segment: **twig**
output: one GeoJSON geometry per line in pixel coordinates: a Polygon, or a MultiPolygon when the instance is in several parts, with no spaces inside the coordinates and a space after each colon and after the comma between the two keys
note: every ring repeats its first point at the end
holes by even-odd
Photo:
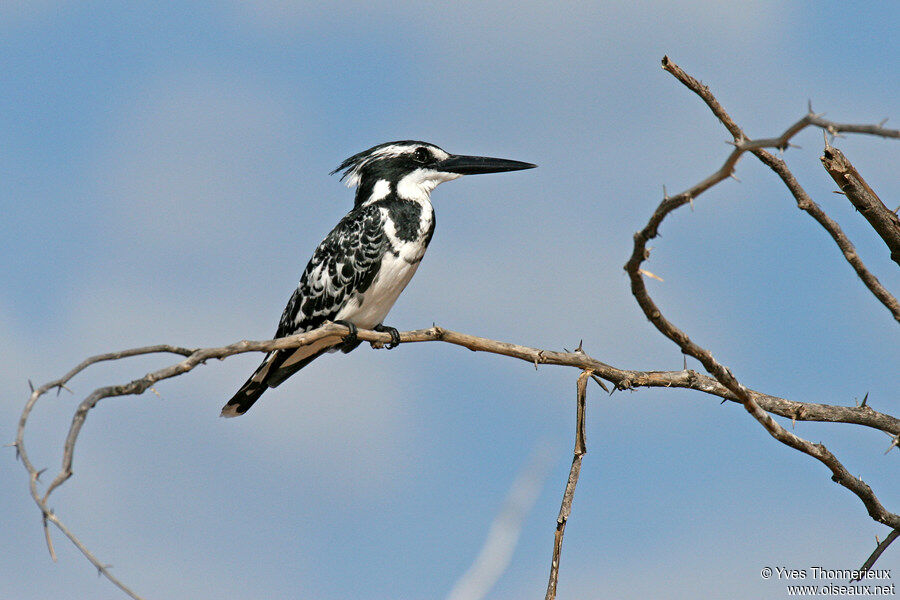
{"type": "Polygon", "coordinates": [[[556,596],[561,550],[566,525],[571,512],[575,489],[579,478],[582,459],[586,451],[586,447],[584,427],[586,390],[587,380],[592,374],[591,370],[587,369],[582,372],[577,381],[577,399],[575,443],[573,459],[559,512],[554,538],[554,543],[550,574],[546,593],[545,600],[554,600],[556,596]]]}
{"type": "MultiPolygon", "coordinates": [[[[882,554],[900,534],[900,529],[894,529],[888,534],[886,538],[877,545],[876,548],[860,568],[860,574],[862,574],[871,569],[871,568],[882,554]]],[[[851,579],[851,582],[861,581],[862,577],[851,579]]]]}

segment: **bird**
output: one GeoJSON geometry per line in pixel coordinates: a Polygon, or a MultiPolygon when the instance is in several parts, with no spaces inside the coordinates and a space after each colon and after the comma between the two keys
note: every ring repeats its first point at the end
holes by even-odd
{"type": "Polygon", "coordinates": [[[244,414],[268,388],[276,387],[325,352],[350,352],[361,343],[357,338],[358,328],[390,333],[391,341],[386,347],[393,348],[401,342],[397,329],[382,323],[418,268],[434,233],[436,217],[429,196],[436,186],[464,175],[512,171],[535,168],[531,163],[480,156],[452,155],[432,143],[407,140],[380,144],[347,158],[331,174],[339,173],[348,187],[356,187],[354,206],[316,248],[281,316],[275,338],[314,330],[329,321],[347,326],[349,334],[338,343],[325,340],[302,347],[270,351],[252,375],[222,409],[221,417],[234,417],[244,414]]]}

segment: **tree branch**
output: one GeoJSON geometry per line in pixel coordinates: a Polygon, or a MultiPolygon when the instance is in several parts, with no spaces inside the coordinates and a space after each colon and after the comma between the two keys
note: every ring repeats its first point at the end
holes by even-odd
{"type": "Polygon", "coordinates": [[[586,369],[579,376],[577,380],[576,409],[576,426],[574,454],[557,521],[556,530],[554,536],[554,543],[550,574],[546,593],[545,600],[554,600],[556,596],[561,550],[567,521],[570,515],[576,486],[579,478],[582,458],[587,453],[584,426],[587,382],[592,373],[591,369],[586,369]]]}
{"type": "Polygon", "coordinates": [[[885,206],[877,195],[839,149],[826,145],[823,156],[821,160],[826,170],[853,205],[863,216],[883,240],[890,250],[892,259],[900,266],[900,217],[885,206]]]}
{"type": "Polygon", "coordinates": [[[847,261],[870,291],[891,313],[896,321],[900,324],[900,304],[897,300],[868,269],[858,255],[855,248],[837,223],[830,218],[811,198],[799,184],[784,162],[763,149],[768,146],[784,150],[790,139],[806,127],[812,125],[823,128],[830,132],[864,132],[887,137],[900,137],[900,132],[876,125],[854,126],[830,122],[811,112],[787,129],[778,137],[751,141],[716,99],[707,87],[685,72],[665,55],[662,60],[662,67],[702,99],[734,138],[735,149],[717,172],[702,182],[674,197],[665,199],[654,214],[644,231],[651,239],[656,236],[659,224],[671,210],[691,201],[698,195],[731,175],[736,164],[742,154],[747,151],[751,152],[778,175],[795,198],[798,207],[812,216],[826,231],[836,243],[847,261]]]}
{"type": "MultiPolygon", "coordinates": [[[[114,578],[105,565],[90,553],[78,539],[49,508],[48,501],[51,493],[73,475],[74,448],[88,413],[101,400],[108,397],[141,394],[157,382],[184,374],[211,359],[223,359],[236,354],[294,348],[328,339],[339,340],[350,332],[345,326],[329,323],[316,330],[279,339],[259,341],[242,341],[219,347],[190,349],[167,345],[148,346],[93,356],[83,361],[63,376],[34,389],[24,407],[20,418],[14,445],[30,477],[30,492],[45,518],[45,528],[50,522],[76,545],[100,573],[133,598],[140,598],[114,578]],[[185,356],[183,360],[147,374],[128,383],[96,389],[81,402],[76,409],[64,446],[61,470],[42,495],[38,490],[38,479],[41,472],[30,461],[24,438],[29,416],[38,400],[50,390],[64,388],[71,379],[92,365],[106,361],[155,353],[170,353],[185,356]]],[[[740,401],[737,395],[716,380],[692,370],[672,371],[640,371],[617,368],[595,359],[580,349],[573,352],[561,352],[524,346],[461,333],[435,326],[431,328],[400,333],[401,343],[426,342],[444,342],[469,349],[512,357],[535,365],[544,364],[574,367],[612,382],[618,390],[644,388],[679,388],[690,389],[734,402],[740,401]]],[[[851,407],[797,402],[747,389],[747,393],[765,410],[784,417],[802,421],[845,422],[877,429],[893,435],[900,435],[900,419],[874,410],[868,405],[851,407]]],[[[385,344],[391,341],[390,334],[366,330],[358,330],[358,339],[376,344],[385,344]]]]}
{"type": "MultiPolygon", "coordinates": [[[[888,534],[886,538],[877,545],[875,549],[859,570],[861,574],[871,569],[871,568],[881,555],[894,541],[900,534],[900,530],[894,529],[888,534]]],[[[861,581],[861,577],[851,580],[852,581],[861,581]]]]}
{"type": "MultiPolygon", "coordinates": [[[[752,146],[747,145],[748,140],[741,129],[718,102],[709,90],[671,61],[665,56],[662,61],[663,67],[704,100],[719,120],[734,135],[736,148],[718,173],[677,196],[665,198],[651,216],[646,226],[634,236],[634,247],[632,255],[624,267],[630,279],[632,293],[646,316],[660,332],[679,346],[682,352],[699,360],[711,375],[737,397],[746,409],[775,439],[820,461],[832,471],[832,479],[858,496],[873,519],[896,529],[900,521],[900,516],[885,509],[867,484],[849,473],[840,461],[822,444],[814,444],[786,430],[761,408],[748,389],[739,382],[728,368],[717,361],[710,351],[696,344],[682,331],[662,315],[661,311],[649,295],[643,278],[641,264],[650,257],[647,242],[658,234],[658,228],[667,215],[724,178],[723,171],[732,169],[741,151],[748,149],[777,172],[797,197],[793,184],[802,192],[786,165],[760,148],[761,141],[752,146]]],[[[900,308],[894,314],[900,321],[900,308]]],[[[783,143],[783,137],[773,139],[783,143]]]]}

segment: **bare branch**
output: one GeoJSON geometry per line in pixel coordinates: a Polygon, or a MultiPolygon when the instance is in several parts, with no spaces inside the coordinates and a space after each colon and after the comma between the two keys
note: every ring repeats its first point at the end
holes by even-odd
{"type": "Polygon", "coordinates": [[[821,118],[821,115],[812,114],[810,110],[809,123],[825,130],[832,134],[843,133],[852,133],[872,135],[888,138],[900,138],[900,130],[896,129],[884,128],[883,125],[887,119],[876,125],[852,124],[845,124],[837,123],[821,118]]]}
{"type": "MultiPolygon", "coordinates": [[[[885,539],[878,544],[876,548],[865,562],[860,568],[860,572],[861,574],[871,569],[871,568],[881,555],[891,544],[898,537],[900,537],[900,530],[894,529],[889,533],[885,539]]],[[[862,577],[859,577],[850,581],[861,581],[862,577]]]]}
{"type": "Polygon", "coordinates": [[[893,260],[900,266],[900,217],[887,208],[846,157],[839,149],[826,145],[823,156],[821,160],[826,170],[853,205],[866,219],[875,230],[889,248],[893,260]]]}
{"type": "MultiPolygon", "coordinates": [[[[165,345],[148,346],[94,356],[85,360],[62,377],[34,389],[25,405],[18,425],[15,446],[25,468],[31,474],[30,489],[33,498],[46,518],[66,535],[101,573],[133,598],[139,598],[110,574],[105,565],[95,558],[48,507],[48,498],[53,491],[71,477],[75,446],[82,426],[89,412],[102,398],[141,394],[159,381],[187,373],[212,358],[224,359],[229,356],[249,352],[266,352],[276,349],[295,348],[329,338],[339,340],[350,332],[346,327],[331,323],[313,331],[274,340],[237,342],[223,347],[188,349],[165,345]],[[185,359],[125,384],[98,388],[77,406],[64,447],[62,468],[43,495],[37,489],[38,470],[31,462],[25,446],[24,436],[29,416],[41,396],[67,382],[89,366],[103,361],[162,352],[183,355],[185,359]]],[[[673,371],[637,371],[616,368],[593,358],[583,351],[560,352],[529,347],[456,332],[434,326],[428,329],[400,333],[401,343],[440,341],[469,349],[513,357],[531,364],[551,364],[590,370],[593,374],[613,383],[616,389],[624,390],[645,387],[691,389],[739,403],[739,397],[716,380],[691,370],[673,371]]],[[[900,434],[900,419],[874,410],[867,406],[842,406],[797,402],[749,390],[745,390],[760,406],[774,414],[797,420],[852,423],[880,430],[893,435],[900,434]]],[[[360,340],[384,344],[391,341],[390,334],[360,329],[357,334],[360,340]]]]}
{"type": "MultiPolygon", "coordinates": [[[[777,440],[819,460],[831,470],[833,480],[845,487],[859,497],[873,519],[896,529],[900,521],[900,516],[887,511],[881,504],[870,487],[860,479],[850,474],[837,458],[821,444],[814,444],[786,430],[761,408],[752,395],[734,376],[730,369],[718,362],[709,351],[693,342],[686,334],[665,318],[648,293],[641,271],[641,265],[648,258],[647,242],[657,235],[658,227],[667,215],[710,186],[711,178],[716,183],[724,179],[723,172],[733,166],[748,140],[739,127],[721,106],[708,89],[665,57],[662,66],[704,100],[719,120],[734,135],[736,147],[717,174],[677,196],[664,199],[651,216],[646,226],[634,236],[634,250],[624,268],[630,277],[632,293],[646,316],[661,333],[678,345],[682,352],[696,358],[715,379],[733,393],[751,415],[777,440]]],[[[778,173],[797,197],[796,189],[802,190],[784,163],[763,150],[755,148],[750,150],[778,173]]],[[[900,319],[900,309],[896,309],[895,318],[900,319]]]]}
{"type": "Polygon", "coordinates": [[[827,231],[839,248],[846,259],[863,283],[870,291],[891,313],[896,321],[900,322],[900,304],[896,299],[867,268],[857,253],[854,246],[843,232],[839,225],[824,212],[811,198],[799,184],[788,168],[784,161],[763,150],[757,150],[752,152],[779,176],[791,192],[797,202],[798,207],[805,211],[827,231]]]}
{"type": "Polygon", "coordinates": [[[575,489],[579,478],[582,459],[587,452],[586,447],[584,427],[587,379],[593,374],[589,368],[582,372],[577,381],[577,393],[576,428],[574,454],[557,521],[550,574],[546,593],[545,600],[554,600],[556,596],[561,549],[567,521],[570,515],[575,489]]]}
{"type": "Polygon", "coordinates": [[[734,138],[735,149],[716,173],[681,194],[664,200],[642,232],[649,240],[656,236],[659,224],[668,212],[692,200],[698,195],[729,176],[743,152],[750,151],[779,176],[791,192],[800,208],[812,216],[829,234],[838,246],[845,258],[872,294],[889,309],[896,321],[900,322],[900,303],[867,268],[858,255],[855,248],[841,229],[806,193],[782,160],[762,148],[766,147],[785,148],[790,138],[809,125],[831,128],[836,132],[864,132],[877,131],[876,135],[887,137],[898,137],[895,130],[890,130],[877,126],[852,126],[833,123],[811,113],[790,127],[779,137],[751,141],[716,99],[707,87],[686,73],[666,56],[662,60],[662,67],[702,99],[734,138]]]}

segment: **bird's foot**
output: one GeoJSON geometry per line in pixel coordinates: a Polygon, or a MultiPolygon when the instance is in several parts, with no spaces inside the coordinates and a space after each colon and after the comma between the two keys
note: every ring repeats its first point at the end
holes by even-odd
{"type": "Polygon", "coordinates": [[[347,327],[349,330],[349,334],[342,339],[342,345],[346,348],[352,348],[359,344],[358,335],[358,328],[354,323],[344,320],[337,320],[333,323],[347,327]]]}
{"type": "Polygon", "coordinates": [[[391,341],[384,347],[387,349],[392,349],[396,347],[400,344],[400,337],[398,329],[380,324],[372,328],[378,332],[384,332],[389,333],[391,337],[391,341]]]}

